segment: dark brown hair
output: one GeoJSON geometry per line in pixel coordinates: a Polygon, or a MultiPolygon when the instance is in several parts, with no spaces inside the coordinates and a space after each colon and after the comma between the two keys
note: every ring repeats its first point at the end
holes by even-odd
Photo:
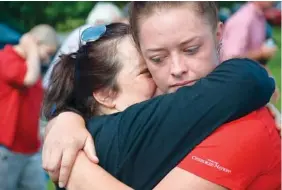
{"type": "Polygon", "coordinates": [[[186,3],[193,3],[195,6],[195,11],[206,18],[211,25],[212,25],[213,29],[216,29],[218,21],[218,14],[217,3],[213,1],[188,2],[176,1],[133,1],[132,3],[131,1],[130,12],[130,24],[134,41],[136,44],[139,50],[140,46],[139,37],[139,20],[147,16],[147,17],[154,13],[157,10],[163,8],[167,8],[184,5],[186,3]]]}
{"type": "Polygon", "coordinates": [[[87,43],[79,48],[77,52],[65,55],[62,55],[59,61],[55,66],[52,72],[50,80],[50,84],[45,94],[43,112],[44,116],[48,119],[50,119],[60,112],[74,109],[82,115],[86,119],[98,113],[98,105],[92,95],[95,91],[106,88],[110,88],[118,92],[118,87],[116,81],[116,74],[121,70],[121,65],[116,55],[117,53],[117,44],[120,39],[130,34],[129,25],[121,23],[115,23],[106,26],[107,29],[101,38],[96,41],[87,43]],[[53,113],[54,105],[56,108],[56,114],[53,113]]]}

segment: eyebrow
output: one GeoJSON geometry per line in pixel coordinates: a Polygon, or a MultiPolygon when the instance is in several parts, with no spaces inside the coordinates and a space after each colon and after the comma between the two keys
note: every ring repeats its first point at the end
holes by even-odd
{"type": "Polygon", "coordinates": [[[165,51],[165,49],[163,48],[150,48],[152,49],[147,49],[146,52],[152,52],[165,51]]]}
{"type": "Polygon", "coordinates": [[[188,39],[180,43],[181,47],[182,46],[196,40],[200,38],[199,36],[195,36],[195,37],[188,39]]]}
{"type": "MultiPolygon", "coordinates": [[[[182,43],[181,41],[180,46],[182,46],[196,40],[200,38],[201,37],[198,36],[191,38],[183,41],[182,43]]],[[[147,54],[149,52],[154,52],[165,51],[165,49],[163,48],[150,48],[152,49],[148,49],[146,50],[147,54]]]]}

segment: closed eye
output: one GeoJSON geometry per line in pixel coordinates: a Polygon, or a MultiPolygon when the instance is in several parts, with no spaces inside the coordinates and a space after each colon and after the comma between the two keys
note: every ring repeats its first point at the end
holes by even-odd
{"type": "Polygon", "coordinates": [[[149,59],[155,63],[159,63],[163,60],[159,57],[153,57],[149,59]]]}
{"type": "Polygon", "coordinates": [[[189,48],[182,50],[189,55],[193,55],[198,52],[199,48],[199,46],[192,46],[194,47],[189,47],[189,48]]]}

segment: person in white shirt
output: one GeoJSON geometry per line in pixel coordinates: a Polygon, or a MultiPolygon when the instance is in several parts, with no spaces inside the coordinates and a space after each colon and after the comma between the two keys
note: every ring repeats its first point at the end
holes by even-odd
{"type": "Polygon", "coordinates": [[[55,64],[59,61],[57,60],[60,59],[60,55],[65,54],[69,54],[69,53],[77,51],[79,47],[80,41],[80,35],[82,31],[91,26],[99,24],[107,24],[118,21],[123,19],[123,17],[124,17],[122,12],[117,6],[112,3],[108,2],[98,2],[93,8],[90,12],[86,20],[86,24],[79,27],[72,31],[63,42],[60,48],[53,59],[48,70],[47,71],[43,79],[43,88],[45,89],[48,87],[51,74],[55,64]]]}

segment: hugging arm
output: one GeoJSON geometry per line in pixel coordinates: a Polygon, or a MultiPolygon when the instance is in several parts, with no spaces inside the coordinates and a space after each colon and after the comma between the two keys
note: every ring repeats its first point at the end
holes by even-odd
{"type": "MultiPolygon", "coordinates": [[[[175,166],[175,162],[186,155],[189,151],[215,129],[223,123],[240,117],[266,104],[269,100],[274,88],[274,81],[268,77],[266,71],[257,64],[249,60],[235,60],[226,62],[217,68],[214,72],[191,87],[184,87],[174,94],[166,95],[162,96],[150,101],[133,106],[124,112],[124,119],[121,123],[125,128],[121,128],[119,135],[127,136],[127,142],[122,140],[119,142],[122,148],[122,157],[126,158],[132,158],[132,155],[136,154],[134,147],[140,148],[141,155],[152,155],[147,158],[141,157],[134,160],[128,159],[127,162],[141,162],[145,164],[148,162],[156,163],[162,171],[160,176],[153,177],[148,182],[153,186],[157,181],[161,179],[175,166]],[[160,139],[167,138],[166,147],[167,151],[160,153],[155,149],[163,146],[160,139]],[[159,158],[167,159],[171,158],[166,168],[160,168],[161,164],[159,158]],[[188,148],[183,146],[187,145],[187,139],[193,139],[192,144],[188,148]],[[145,136],[147,141],[143,141],[143,145],[138,143],[137,139],[144,139],[145,136]],[[164,130],[163,136],[158,136],[157,130],[164,130]],[[140,107],[139,111],[129,111],[137,107],[140,107]],[[128,113],[132,120],[126,120],[128,113]],[[133,117],[141,114],[143,117],[133,117]],[[150,144],[149,148],[143,148],[150,144]],[[135,119],[139,122],[133,123],[135,119]],[[175,152],[179,153],[174,157],[175,152]],[[180,138],[171,138],[172,136],[180,138]]],[[[143,168],[139,169],[145,173],[154,173],[156,166],[144,172],[143,168]]],[[[77,178],[71,179],[70,184],[74,180],[85,180],[77,178]]],[[[91,178],[91,176],[82,176],[91,178]]],[[[123,162],[121,165],[127,163],[123,162]]]]}
{"type": "MultiPolygon", "coordinates": [[[[133,189],[115,178],[102,168],[98,165],[91,163],[85,154],[82,150],[78,155],[73,167],[67,187],[68,190],[93,190],[91,189],[100,190],[107,190],[111,189],[120,190],[131,190],[133,189]]],[[[179,168],[175,168],[153,189],[156,190],[168,190],[173,189],[177,190],[190,188],[193,189],[218,190],[226,190],[223,187],[208,181],[197,176],[193,174],[179,168]]]]}
{"type": "MultiPolygon", "coordinates": [[[[144,179],[143,181],[139,180],[133,183],[142,189],[145,186],[153,187],[171,170],[197,145],[202,141],[216,129],[225,123],[239,118],[267,104],[274,90],[275,85],[273,79],[269,77],[265,69],[255,62],[247,59],[234,59],[224,62],[211,73],[207,77],[203,78],[194,85],[180,88],[176,93],[164,95],[140,104],[134,105],[122,113],[124,117],[120,123],[119,134],[120,153],[119,158],[124,158],[120,161],[120,175],[130,174],[130,176],[125,176],[123,181],[130,185],[132,181],[126,181],[126,179],[144,179]],[[134,170],[139,172],[131,174],[131,168],[126,166],[134,164],[134,170]]],[[[96,144],[98,151],[100,144],[96,144]]]]}
{"type": "MultiPolygon", "coordinates": [[[[191,87],[184,87],[174,94],[165,95],[149,101],[133,106],[122,113],[124,115],[120,125],[119,141],[121,154],[119,167],[122,168],[120,172],[120,180],[136,189],[143,189],[152,188],[172,170],[190,151],[216,128],[226,122],[240,117],[266,104],[270,98],[274,88],[274,83],[273,79],[269,78],[266,71],[256,63],[248,60],[237,60],[224,63],[208,76],[191,87]],[[130,172],[130,165],[134,165],[136,172],[130,172]]],[[[160,183],[158,188],[162,189],[161,185],[174,183],[174,175],[181,176],[177,184],[192,185],[199,187],[209,187],[209,189],[224,189],[221,187],[184,171],[173,171],[170,175],[160,183]]],[[[91,179],[93,179],[91,174],[88,188],[99,185],[91,179]]],[[[77,175],[78,179],[70,178],[69,184],[81,181],[77,175]]],[[[101,164],[107,164],[101,156],[101,164]]],[[[99,142],[97,148],[99,156],[99,142]]],[[[102,151],[116,151],[111,149],[102,151]]],[[[92,170],[91,173],[96,171],[92,170]]]]}
{"type": "Polygon", "coordinates": [[[67,185],[67,189],[70,190],[89,190],[93,189],[98,190],[107,190],[111,189],[120,190],[131,190],[133,189],[129,187],[116,179],[108,173],[102,168],[99,165],[91,163],[83,151],[80,151],[77,156],[77,158],[73,166],[69,182],[67,185]]]}

